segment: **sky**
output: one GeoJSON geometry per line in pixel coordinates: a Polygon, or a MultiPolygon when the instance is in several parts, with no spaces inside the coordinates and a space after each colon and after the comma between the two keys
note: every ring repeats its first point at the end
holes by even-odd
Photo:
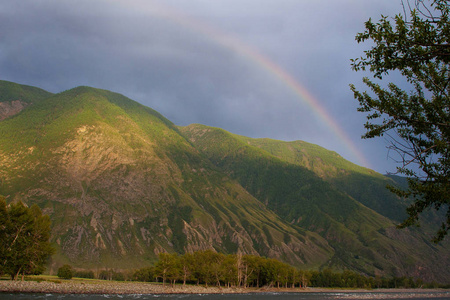
{"type": "Polygon", "coordinates": [[[363,91],[362,77],[371,74],[352,71],[350,59],[359,57],[372,45],[355,43],[355,34],[364,31],[364,24],[368,19],[379,20],[382,15],[392,16],[402,12],[401,0],[147,0],[20,0],[5,0],[0,2],[0,79],[39,87],[55,93],[83,85],[110,90],[124,95],[156,110],[177,125],[183,126],[196,123],[222,128],[233,133],[256,138],[269,138],[287,141],[300,140],[316,144],[337,152],[348,160],[382,173],[395,172],[396,163],[388,157],[387,142],[382,138],[363,140],[365,115],[357,111],[358,103],[348,85],[352,83],[363,91]]]}

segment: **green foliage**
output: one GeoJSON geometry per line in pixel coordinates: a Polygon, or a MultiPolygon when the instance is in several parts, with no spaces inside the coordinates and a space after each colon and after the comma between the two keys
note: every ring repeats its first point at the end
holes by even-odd
{"type": "Polygon", "coordinates": [[[89,279],[94,279],[95,277],[94,272],[91,270],[87,270],[83,271],[75,271],[73,277],[89,279]]]}
{"type": "Polygon", "coordinates": [[[111,277],[113,281],[125,281],[125,275],[121,272],[113,272],[111,277]]]}
{"type": "Polygon", "coordinates": [[[74,275],[74,271],[71,265],[65,264],[67,265],[64,265],[58,269],[57,274],[58,277],[64,279],[72,279],[73,275],[74,275]]]}
{"type": "Polygon", "coordinates": [[[121,272],[117,272],[113,270],[109,269],[105,270],[103,270],[99,273],[98,278],[99,279],[104,280],[121,281],[125,281],[125,275],[121,272]]]}
{"type": "Polygon", "coordinates": [[[348,270],[337,272],[328,268],[318,271],[300,270],[278,260],[251,255],[226,255],[208,250],[188,253],[181,256],[174,254],[160,253],[160,260],[156,263],[155,268],[145,268],[137,270],[134,274],[135,280],[146,281],[152,281],[154,272],[165,284],[165,280],[170,280],[173,284],[178,281],[202,284],[207,286],[248,287],[275,287],[279,288],[298,287],[303,287],[356,288],[412,288],[428,286],[420,279],[415,280],[410,277],[394,277],[390,278],[366,276],[356,272],[348,270]]]}
{"type": "Polygon", "coordinates": [[[147,282],[151,282],[155,280],[155,271],[154,267],[144,267],[146,268],[141,268],[137,270],[135,270],[132,276],[132,279],[135,281],[147,282]]]}
{"type": "Polygon", "coordinates": [[[365,52],[365,56],[351,61],[355,71],[369,69],[375,79],[382,79],[391,72],[398,71],[411,86],[409,93],[396,84],[390,82],[386,88],[366,77],[362,80],[374,95],[358,91],[353,84],[351,88],[360,105],[358,110],[367,114],[368,121],[365,125],[367,131],[363,138],[388,136],[390,140],[389,150],[398,155],[397,161],[402,165],[396,169],[410,178],[408,190],[389,187],[393,192],[403,198],[413,197],[415,201],[407,210],[408,218],[402,223],[401,228],[418,223],[420,214],[428,208],[443,209],[446,215],[434,239],[435,242],[441,241],[450,229],[450,182],[449,178],[450,170],[450,50],[448,42],[450,38],[449,7],[448,1],[435,0],[433,1],[417,1],[415,9],[410,12],[410,16],[399,14],[392,20],[385,16],[376,24],[370,20],[365,23],[366,30],[356,36],[357,43],[369,41],[375,43],[371,49],[365,52]]]}
{"type": "Polygon", "coordinates": [[[159,255],[159,259],[155,266],[155,272],[156,276],[161,278],[163,282],[164,287],[165,285],[167,280],[168,280],[173,283],[175,282],[179,275],[178,262],[178,258],[177,254],[160,253],[159,255]]]}
{"type": "Polygon", "coordinates": [[[54,251],[49,242],[50,234],[50,220],[48,216],[43,215],[38,206],[34,204],[30,209],[21,203],[12,203],[7,206],[4,198],[0,200],[0,241],[3,245],[0,249],[0,273],[10,275],[12,279],[16,279],[19,275],[40,274],[44,271],[44,267],[48,258],[54,251]]]}

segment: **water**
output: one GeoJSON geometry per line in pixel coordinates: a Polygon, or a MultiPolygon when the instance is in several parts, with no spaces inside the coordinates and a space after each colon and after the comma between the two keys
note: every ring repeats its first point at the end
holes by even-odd
{"type": "Polygon", "coordinates": [[[369,293],[268,293],[246,294],[173,294],[156,295],[152,294],[141,295],[137,294],[125,295],[106,295],[84,294],[46,294],[24,293],[11,294],[7,293],[0,293],[0,300],[35,300],[39,299],[46,300],[127,300],[165,299],[202,300],[258,300],[303,300],[336,299],[392,299],[415,300],[421,299],[450,300],[450,292],[441,293],[429,292],[401,293],[369,293]]]}

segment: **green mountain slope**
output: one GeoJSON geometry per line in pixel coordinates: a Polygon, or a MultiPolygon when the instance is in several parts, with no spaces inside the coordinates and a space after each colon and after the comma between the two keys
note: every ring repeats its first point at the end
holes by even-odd
{"type": "Polygon", "coordinates": [[[42,99],[49,97],[51,93],[35,87],[25,85],[21,85],[16,83],[5,81],[0,81],[0,121],[4,119],[12,116],[21,112],[24,108],[33,103],[42,99]]]}
{"type": "Polygon", "coordinates": [[[337,153],[323,148],[319,146],[301,141],[285,142],[267,139],[252,139],[244,137],[239,137],[246,143],[264,150],[284,161],[307,168],[326,181],[330,183],[336,188],[352,197],[380,214],[398,222],[402,221],[406,216],[406,209],[407,203],[399,201],[385,186],[396,184],[393,180],[374,171],[354,164],[344,159],[337,153]]]}
{"type": "Polygon", "coordinates": [[[116,93],[85,87],[78,87],[34,102],[20,113],[0,122],[0,179],[0,194],[7,196],[9,201],[22,201],[29,204],[36,203],[51,217],[53,223],[52,240],[59,250],[53,258],[53,270],[66,261],[78,267],[102,267],[127,268],[141,266],[154,260],[161,251],[181,252],[210,249],[228,253],[242,252],[278,258],[293,264],[316,267],[333,255],[334,251],[325,240],[317,234],[287,223],[247,192],[242,186],[222,172],[192,146],[172,123],[155,111],[116,93]]]}
{"type": "MultiPolygon", "coordinates": [[[[36,203],[53,219],[52,240],[58,249],[50,268],[54,270],[64,263],[90,268],[132,268],[151,263],[161,251],[184,253],[190,251],[210,249],[226,253],[251,253],[276,258],[303,268],[321,268],[350,269],[373,275],[419,276],[426,280],[446,281],[450,276],[448,244],[431,245],[425,229],[396,230],[395,225],[402,218],[406,204],[385,191],[385,184],[398,181],[350,163],[335,153],[314,145],[302,142],[285,142],[266,139],[253,139],[232,134],[221,129],[198,125],[178,127],[157,112],[119,94],[89,87],[78,87],[55,95],[36,88],[0,81],[0,114],[6,117],[0,119],[0,192],[10,201],[22,201],[28,204],[36,203]]],[[[432,224],[434,216],[429,216],[426,224],[432,224]]]]}
{"type": "MultiPolygon", "coordinates": [[[[331,183],[334,187],[355,199],[364,205],[374,210],[378,213],[392,220],[397,224],[404,220],[407,216],[406,209],[411,203],[409,199],[400,199],[392,193],[386,188],[389,185],[395,185],[406,190],[407,186],[406,179],[398,176],[384,176],[369,169],[354,164],[344,159],[335,152],[323,148],[319,146],[301,141],[285,142],[268,139],[253,139],[240,136],[236,136],[249,145],[255,146],[266,151],[280,159],[289,163],[302,166],[312,171],[327,182],[331,183]]],[[[436,213],[431,211],[424,214],[422,224],[423,232],[427,233],[428,239],[431,239],[437,229],[437,224],[441,224],[445,213],[436,213]]]]}
{"type": "Polygon", "coordinates": [[[20,100],[27,103],[33,103],[42,99],[44,99],[52,95],[51,93],[39,88],[31,86],[18,84],[13,82],[4,81],[0,80],[0,102],[4,102],[16,100],[20,100]]]}
{"type": "MultiPolygon", "coordinates": [[[[426,237],[419,232],[399,231],[394,228],[394,220],[387,218],[390,213],[383,215],[368,207],[367,200],[383,198],[384,186],[379,195],[370,195],[381,188],[380,182],[385,183],[390,180],[372,171],[347,162],[335,153],[316,146],[301,142],[286,142],[263,139],[252,139],[232,134],[221,129],[198,125],[191,125],[180,129],[190,141],[218,167],[241,183],[248,191],[287,221],[291,223],[316,232],[326,239],[335,250],[335,255],[325,265],[336,268],[351,268],[370,274],[413,274],[427,267],[430,277],[437,268],[435,262],[443,259],[448,266],[449,259],[445,246],[436,247],[428,243],[426,237]],[[359,197],[350,188],[361,191],[363,188],[352,186],[361,183],[367,186],[374,186],[374,190],[368,190],[359,197]],[[352,181],[348,179],[351,174],[359,181],[352,181]]],[[[393,203],[388,209],[393,209],[404,206],[393,203]]],[[[393,214],[399,215],[398,209],[393,214]]]]}

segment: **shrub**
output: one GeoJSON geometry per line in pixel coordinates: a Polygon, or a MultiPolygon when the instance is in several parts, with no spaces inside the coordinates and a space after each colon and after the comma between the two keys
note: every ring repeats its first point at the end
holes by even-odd
{"type": "Polygon", "coordinates": [[[67,265],[64,265],[58,269],[57,276],[60,278],[67,279],[71,279],[73,276],[73,270],[71,266],[66,264],[67,265]]]}
{"type": "Polygon", "coordinates": [[[125,281],[125,277],[123,273],[119,272],[113,272],[112,275],[112,280],[117,281],[125,281]]]}

